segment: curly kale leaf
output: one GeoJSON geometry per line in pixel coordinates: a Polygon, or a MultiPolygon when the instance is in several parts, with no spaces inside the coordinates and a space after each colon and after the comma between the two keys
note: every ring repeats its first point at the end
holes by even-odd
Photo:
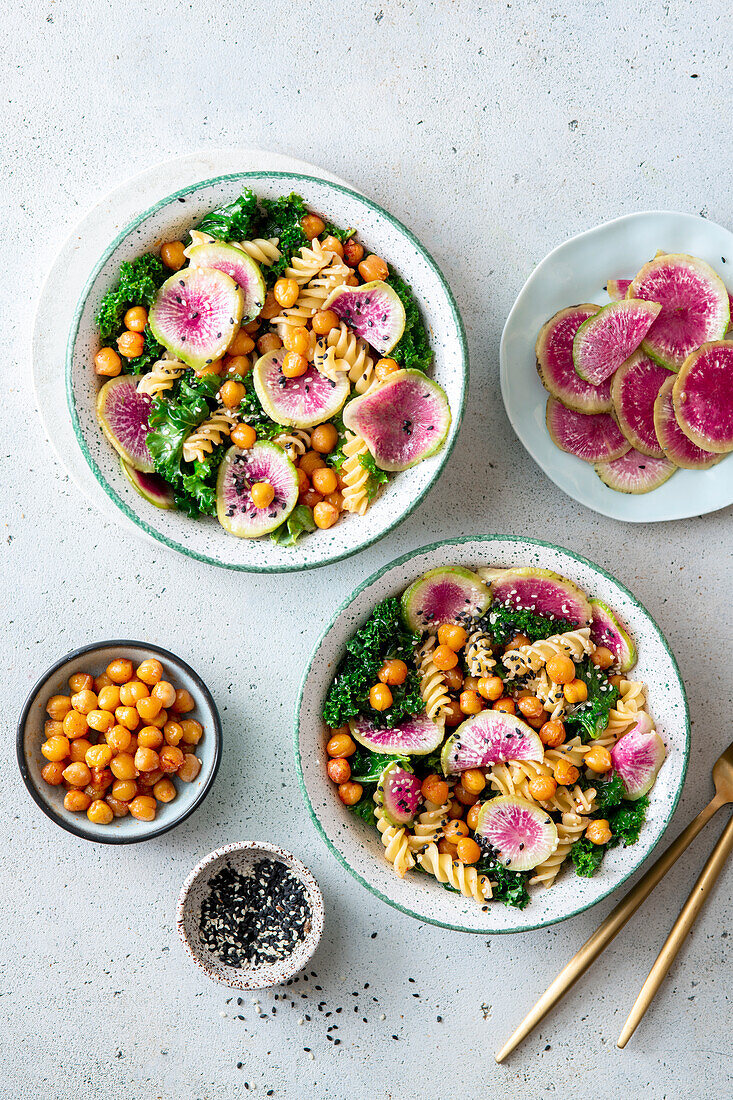
{"type": "Polygon", "coordinates": [[[409,762],[407,757],[398,755],[378,753],[359,745],[354,753],[349,759],[352,779],[362,784],[370,783],[376,784],[383,770],[391,763],[396,762],[403,766],[409,762]]]}
{"type": "Polygon", "coordinates": [[[125,311],[134,306],[142,306],[149,310],[158,290],[168,275],[160,259],[152,253],[146,253],[131,261],[125,261],[121,264],[118,284],[104,294],[95,319],[102,344],[109,345],[123,330],[123,319],[125,311]]]}
{"type": "Polygon", "coordinates": [[[316,526],[312,510],[305,505],[297,505],[284,522],[271,533],[270,537],[272,541],[280,545],[287,546],[294,546],[302,534],[314,531],[316,526]]]}
{"type": "Polygon", "coordinates": [[[251,189],[247,188],[239,197],[231,203],[219,206],[206,215],[196,228],[222,241],[239,241],[246,240],[249,236],[250,227],[257,210],[257,197],[251,189]]]}
{"type": "Polygon", "coordinates": [[[570,736],[578,734],[594,739],[600,736],[607,729],[609,713],[619,699],[619,691],[608,679],[603,671],[595,666],[589,658],[576,665],[576,676],[586,684],[588,692],[587,700],[574,708],[573,712],[566,715],[565,724],[570,736]]]}
{"type": "Polygon", "coordinates": [[[342,229],[331,222],[327,220],[323,233],[319,236],[322,238],[329,236],[333,236],[334,237],[343,243],[354,235],[356,231],[352,228],[342,229]]]}
{"type": "MultiPolygon", "coordinates": [[[[632,845],[638,841],[644,823],[649,802],[649,797],[645,796],[634,801],[623,799],[617,805],[607,802],[605,806],[615,806],[606,815],[612,835],[606,845],[595,845],[585,837],[581,837],[572,847],[570,853],[571,859],[575,866],[577,874],[584,877],[591,877],[601,864],[606,851],[621,844],[625,847],[632,845]]],[[[613,781],[605,786],[611,788],[613,781]]],[[[614,786],[614,797],[618,788],[614,786]]]]}
{"type": "Polygon", "coordinates": [[[256,225],[256,235],[267,238],[277,237],[281,258],[274,264],[263,272],[268,286],[272,286],[290,264],[293,254],[301,248],[308,245],[309,241],[303,232],[301,224],[302,218],[308,214],[308,210],[302,198],[294,192],[287,196],[282,196],[275,200],[263,199],[260,204],[259,215],[256,225]]]}
{"type": "Polygon", "coordinates": [[[504,646],[518,633],[525,635],[532,642],[545,638],[557,633],[563,633],[575,629],[575,625],[569,621],[540,615],[525,609],[520,610],[495,600],[477,624],[491,637],[495,645],[504,646]]]}
{"type": "Polygon", "coordinates": [[[242,420],[254,428],[259,439],[271,439],[285,431],[283,426],[272,420],[265,412],[254,386],[253,372],[249,372],[242,380],[245,388],[245,395],[239,407],[239,414],[242,420]]]}
{"type": "Polygon", "coordinates": [[[592,877],[599,867],[603,859],[606,849],[606,845],[596,845],[583,836],[573,844],[570,850],[570,857],[576,869],[576,874],[582,877],[592,877]]]}
{"type": "Polygon", "coordinates": [[[392,268],[386,281],[396,292],[403,304],[406,316],[405,329],[399,341],[389,354],[403,367],[418,369],[424,372],[429,371],[433,360],[433,353],[430,347],[427,331],[411,288],[392,268]]]}
{"type": "Polygon", "coordinates": [[[377,467],[374,459],[370,452],[366,454],[361,455],[359,459],[360,463],[368,473],[369,477],[365,487],[369,500],[373,499],[379,490],[380,486],[388,481],[387,473],[377,467]]]}
{"type": "Polygon", "coordinates": [[[609,780],[603,781],[593,781],[592,784],[596,790],[596,803],[599,810],[607,810],[616,807],[623,800],[625,793],[623,781],[617,772],[613,772],[609,780]]]}
{"type": "Polygon", "coordinates": [[[529,876],[526,872],[514,872],[501,865],[494,850],[487,852],[484,846],[484,854],[476,865],[476,869],[496,883],[492,893],[494,899],[502,900],[506,905],[523,910],[530,900],[527,884],[529,876]]]}
{"type": "Polygon", "coordinates": [[[407,717],[424,711],[424,706],[420,691],[419,678],[414,664],[413,651],[419,639],[418,635],[406,629],[401,614],[400,600],[396,597],[389,597],[377,606],[368,620],[347,644],[347,652],[340,664],[324,704],[323,715],[327,725],[333,728],[341,727],[350,718],[363,714],[379,727],[393,728],[407,717]],[[369,703],[369,690],[377,681],[377,675],[385,659],[398,657],[408,664],[408,675],[404,683],[392,688],[393,704],[383,712],[375,711],[369,703]]]}
{"type": "Polygon", "coordinates": [[[147,325],[144,330],[144,346],[142,354],[138,357],[127,360],[126,365],[131,373],[138,375],[149,369],[152,365],[162,357],[165,351],[164,346],[157,341],[149,327],[147,325]]]}
{"type": "Polygon", "coordinates": [[[214,513],[215,507],[215,481],[223,447],[216,448],[203,462],[186,463],[183,459],[183,444],[186,438],[210,413],[220,381],[217,375],[208,375],[198,379],[182,377],[168,396],[154,399],[149,417],[151,430],[147,437],[147,445],[153,457],[155,469],[174,489],[176,506],[191,516],[214,513]]]}

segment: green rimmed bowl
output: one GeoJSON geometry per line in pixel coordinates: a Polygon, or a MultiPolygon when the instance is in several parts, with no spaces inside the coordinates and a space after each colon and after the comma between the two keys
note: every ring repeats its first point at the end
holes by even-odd
{"type": "Polygon", "coordinates": [[[343,186],[301,174],[283,172],[236,173],[196,183],[160,201],[125,228],[97,262],[83,290],[71,325],[66,358],[67,401],[77,439],[85,458],[102,488],[119,509],[146,535],[186,555],[208,563],[248,572],[288,572],[321,566],[352,555],[390,532],[415,509],[442,471],[456,440],[464,408],[468,370],[467,346],[462,321],[448,285],[432,258],[407,228],[374,202],[343,186]],[[355,228],[364,246],[385,258],[413,288],[429,332],[435,359],[432,377],[446,390],[453,420],[446,443],[436,455],[413,468],[395,476],[364,517],[348,516],[329,530],[318,530],[293,547],[279,546],[267,539],[241,540],[228,535],[213,517],[193,520],[178,512],[160,510],[139,496],[123,474],[118,457],[98,426],[94,405],[101,381],[94,373],[93,359],[99,345],[94,317],[103,294],[116,282],[121,263],[182,234],[214,207],[235,198],[248,186],[261,197],[272,198],[297,190],[309,206],[337,224],[355,228]]]}
{"type": "Polygon", "coordinates": [[[618,889],[652,852],[671,820],[683,785],[689,753],[689,717],[685,691],[674,656],[655,621],[627,588],[596,564],[568,550],[533,539],[500,535],[464,536],[425,546],[393,561],[366,579],[337,611],[318,642],[302,680],[296,708],[294,733],[296,766],[303,795],[316,828],[336,858],[374,895],[415,918],[458,931],[493,934],[525,931],[545,927],[584,911],[618,889]],[[550,890],[531,887],[531,903],[522,911],[491,902],[488,913],[471,900],[446,890],[430,877],[411,872],[401,881],[384,859],[380,836],[343,806],[326,774],[325,739],[321,711],[326,692],[348,641],[381,600],[400,593],[425,570],[448,564],[479,566],[531,566],[557,571],[609,605],[630,628],[640,657],[631,677],[646,682],[650,709],[667,749],[667,758],[652,789],[647,819],[636,846],[610,850],[595,877],[586,880],[565,869],[550,890]]]}

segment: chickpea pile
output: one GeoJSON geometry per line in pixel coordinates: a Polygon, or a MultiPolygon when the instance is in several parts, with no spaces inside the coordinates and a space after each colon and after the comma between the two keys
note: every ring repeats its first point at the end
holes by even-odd
{"type": "Polygon", "coordinates": [[[171,802],[178,795],[173,776],[187,783],[197,779],[202,764],[194,752],[204,733],[200,723],[189,716],[196,706],[192,694],[164,679],[164,666],[156,659],[146,659],[135,669],[131,660],[116,657],[97,678],[86,672],[73,673],[68,682],[70,694],[55,694],[47,700],[42,754],[48,762],[41,771],[46,784],[65,787],[64,808],[73,812],[84,812],[94,824],[110,824],[115,817],[130,815],[140,821],[153,821],[159,804],[171,802]]]}
{"type": "MultiPolygon", "coordinates": [[[[216,374],[223,378],[218,397],[224,407],[231,411],[238,408],[247,393],[241,380],[251,369],[250,354],[256,350],[259,355],[286,348],[281,371],[286,378],[296,378],[306,373],[311,364],[316,340],[340,325],[340,319],[333,310],[319,310],[300,327],[289,327],[281,338],[268,322],[285,308],[293,307],[301,290],[295,279],[281,276],[268,292],[260,315],[239,329],[222,358],[206,365],[197,375],[216,374]]],[[[299,479],[299,504],[311,509],[316,527],[324,530],[335,526],[343,511],[343,478],[324,459],[337,447],[338,433],[331,422],[316,426],[312,433],[310,449],[295,461],[299,479]]],[[[324,250],[334,253],[352,269],[345,285],[386,279],[389,273],[388,264],[375,254],[365,255],[364,247],[352,237],[344,242],[326,232],[326,223],[316,214],[308,214],[300,220],[303,232],[309,243],[318,237],[324,250]]],[[[95,356],[95,371],[100,376],[115,377],[125,370],[124,361],[134,359],[143,354],[148,312],[143,306],[133,306],[124,313],[124,330],[116,340],[116,347],[102,347],[95,356]]],[[[172,272],[180,270],[186,262],[183,241],[171,240],[161,246],[160,255],[163,265],[172,272]]],[[[230,441],[243,450],[251,448],[257,440],[256,430],[244,421],[231,428],[230,441]]],[[[267,482],[259,482],[252,486],[251,497],[254,507],[265,510],[274,500],[274,488],[267,482]]],[[[382,357],[375,365],[376,376],[381,381],[400,367],[396,360],[382,357]]]]}

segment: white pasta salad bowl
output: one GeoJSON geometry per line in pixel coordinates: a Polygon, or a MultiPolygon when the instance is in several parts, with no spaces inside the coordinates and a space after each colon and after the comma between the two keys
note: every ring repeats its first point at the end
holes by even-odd
{"type": "MultiPolygon", "coordinates": [[[[671,820],[683,785],[689,752],[689,717],[684,687],[673,655],[657,624],[629,590],[597,565],[571,551],[530,538],[488,535],[461,537],[422,547],[386,565],[362,583],[336,612],[317,644],[302,680],[296,708],[294,733],[296,765],[302,792],[316,829],[334,855],[368,890],[396,908],[420,920],[455,930],[487,934],[517,932],[544,927],[582,912],[618,889],[652,852],[671,820]],[[638,659],[628,679],[645,684],[646,707],[667,754],[650,791],[645,822],[635,843],[608,847],[600,867],[592,877],[579,877],[569,859],[549,890],[541,883],[530,887],[531,902],[523,909],[509,907],[497,898],[477,900],[441,886],[432,874],[424,874],[415,866],[400,878],[385,857],[384,840],[373,826],[355,815],[342,803],[326,769],[327,730],[323,718],[324,703],[347,644],[380,603],[390,597],[399,597],[428,571],[458,566],[474,571],[513,568],[551,571],[570,581],[590,599],[601,601],[612,611],[634,641],[638,659]]],[[[484,796],[498,793],[487,789],[484,796]]]]}
{"type": "Polygon", "coordinates": [[[161,200],[125,228],[96,263],[82,292],[69,333],[66,364],[68,405],[78,443],[87,462],[102,488],[124,515],[150,537],[186,555],[208,563],[250,572],[286,572],[316,567],[345,558],[383,537],[413,511],[439,476],[457,437],[464,406],[468,367],[466,342],[462,322],[448,285],[434,261],[410,231],[374,202],[338,184],[289,172],[252,172],[233,174],[196,183],[161,200]],[[183,237],[214,209],[234,202],[249,187],[259,198],[273,200],[296,191],[308,207],[338,227],[353,229],[365,251],[383,258],[411,288],[419,307],[434,357],[430,376],[446,393],[452,419],[443,445],[431,456],[391,477],[364,515],[343,515],[332,527],[314,530],[292,546],[267,538],[238,538],[228,534],[213,515],[194,519],[174,508],[157,507],[139,494],[123,472],[118,455],[101,430],[95,410],[101,379],[95,372],[95,357],[101,344],[95,320],[103,295],[117,284],[121,264],[183,237]]]}

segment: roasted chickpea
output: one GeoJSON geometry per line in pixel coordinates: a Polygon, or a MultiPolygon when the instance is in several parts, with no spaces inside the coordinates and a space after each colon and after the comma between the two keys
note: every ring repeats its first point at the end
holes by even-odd
{"type": "Polygon", "coordinates": [[[376,280],[382,281],[388,277],[389,272],[387,263],[380,257],[374,254],[370,254],[358,264],[358,271],[364,281],[368,282],[376,280]]]}
{"type": "Polygon", "coordinates": [[[148,687],[140,681],[134,679],[121,686],[119,690],[120,696],[120,703],[125,706],[134,707],[139,700],[149,697],[148,687]]]}
{"type": "Polygon", "coordinates": [[[63,735],[63,725],[62,721],[47,719],[44,723],[44,739],[47,740],[54,736],[58,736],[63,735]]]}
{"type": "Polygon", "coordinates": [[[331,781],[338,785],[345,783],[351,778],[351,769],[348,761],[344,758],[330,758],[327,764],[327,773],[331,781]]]}
{"type": "Polygon", "coordinates": [[[113,714],[104,710],[93,710],[86,715],[89,727],[98,732],[106,733],[113,728],[115,721],[113,714]]]}
{"type": "Polygon", "coordinates": [[[478,800],[479,795],[468,791],[460,782],[454,789],[454,796],[463,806],[468,807],[474,805],[478,800]]]}
{"type": "Polygon", "coordinates": [[[433,662],[438,670],[445,671],[454,668],[458,663],[458,656],[456,652],[447,645],[443,644],[437,646],[433,652],[433,662]]]}
{"type": "Polygon", "coordinates": [[[257,342],[257,347],[260,354],[265,354],[277,350],[283,346],[282,341],[276,332],[269,332],[262,335],[257,342]]]}
{"type": "Polygon", "coordinates": [[[516,709],[514,701],[511,697],[504,696],[493,703],[491,709],[511,714],[515,714],[516,709]]]}
{"type": "Polygon", "coordinates": [[[185,714],[195,709],[195,702],[188,689],[177,689],[175,693],[175,701],[170,705],[170,709],[179,714],[185,714]]]}
{"type": "Polygon", "coordinates": [[[178,771],[178,778],[185,782],[192,782],[198,775],[201,769],[201,761],[191,752],[186,754],[183,762],[178,771]]]}
{"type": "Polygon", "coordinates": [[[159,764],[160,768],[163,773],[174,773],[181,767],[184,761],[184,754],[180,748],[171,745],[167,745],[160,750],[159,757],[159,764]]]}
{"type": "Polygon", "coordinates": [[[467,632],[463,627],[457,624],[449,623],[440,624],[438,631],[438,640],[440,644],[449,648],[457,652],[463,647],[467,639],[467,632]]]}
{"type": "Polygon", "coordinates": [[[625,677],[621,674],[613,674],[608,677],[609,682],[616,688],[620,689],[624,681],[625,677]]]}
{"type": "Polygon", "coordinates": [[[98,744],[90,747],[85,754],[85,762],[89,768],[106,768],[113,758],[114,754],[113,749],[107,744],[98,744]]]}
{"type": "Polygon", "coordinates": [[[138,747],[158,749],[164,744],[163,731],[154,726],[150,725],[145,726],[137,732],[138,747]]]}
{"type": "Polygon", "coordinates": [[[469,808],[466,816],[466,820],[468,825],[471,830],[475,830],[478,825],[478,820],[484,803],[478,802],[469,808]]]}
{"type": "Polygon", "coordinates": [[[283,345],[288,352],[293,352],[302,355],[306,355],[311,345],[311,336],[306,327],[300,326],[287,326],[282,338],[283,345]]]}
{"type": "Polygon", "coordinates": [[[455,799],[452,799],[449,804],[448,813],[449,820],[453,821],[461,819],[466,815],[466,807],[455,799]]]}
{"type": "Polygon", "coordinates": [[[268,508],[274,499],[275,495],[275,491],[271,483],[264,482],[257,482],[251,486],[250,494],[253,505],[257,508],[262,510],[268,508]]]}
{"type": "Polygon", "coordinates": [[[565,741],[565,728],[563,722],[559,719],[551,719],[543,724],[539,731],[538,730],[540,739],[547,748],[557,748],[565,741]]]}
{"type": "Polygon", "coordinates": [[[218,359],[210,362],[206,363],[195,372],[197,378],[203,378],[212,375],[220,376],[223,370],[223,359],[218,359]]]}
{"type": "Polygon", "coordinates": [[[363,794],[363,789],[362,785],[350,780],[338,786],[338,795],[342,802],[347,806],[353,806],[360,800],[363,794]]]}
{"type": "Polygon", "coordinates": [[[128,802],[134,798],[138,792],[137,785],[134,780],[116,780],[112,786],[112,796],[118,800],[128,802]]]}
{"type": "Polygon", "coordinates": [[[106,741],[115,754],[128,751],[132,738],[131,732],[123,726],[116,724],[106,733],[106,741]]]}
{"type": "Polygon", "coordinates": [[[231,342],[227,350],[228,357],[233,358],[238,358],[249,355],[255,347],[255,343],[251,335],[241,327],[237,334],[231,342]]]}
{"type": "Polygon", "coordinates": [[[116,377],[121,373],[122,365],[122,359],[112,347],[103,347],[95,356],[94,361],[95,369],[95,373],[100,376],[109,377],[116,377]]]}
{"type": "Polygon", "coordinates": [[[325,496],[330,493],[335,492],[337,488],[337,477],[335,471],[329,467],[314,469],[312,476],[312,483],[315,490],[325,496]]]}
{"type": "Polygon", "coordinates": [[[350,757],[356,750],[356,745],[354,741],[348,733],[336,733],[330,737],[326,745],[327,754],[331,757],[350,757]]]}
{"type": "Polygon", "coordinates": [[[393,358],[382,358],[377,361],[375,368],[375,375],[379,381],[383,381],[393,373],[400,369],[400,365],[393,358]]]}
{"type": "Polygon", "coordinates": [[[468,837],[469,833],[469,827],[465,821],[458,819],[453,819],[445,827],[444,833],[445,839],[454,843],[458,841],[462,838],[468,837]]]}
{"type": "Polygon", "coordinates": [[[232,409],[236,408],[242,401],[246,393],[245,387],[242,383],[230,380],[223,383],[219,392],[219,396],[223,405],[227,408],[232,409]]]}
{"type": "Polygon", "coordinates": [[[129,809],[130,813],[135,819],[143,821],[150,821],[154,820],[157,810],[156,801],[153,796],[145,795],[137,795],[129,804],[129,809]]]}
{"type": "Polygon", "coordinates": [[[172,685],[167,681],[161,680],[152,688],[151,696],[159,700],[164,708],[172,708],[176,700],[176,691],[172,685]]]}
{"type": "Polygon", "coordinates": [[[164,265],[170,269],[176,271],[180,269],[184,264],[186,260],[183,242],[177,240],[164,243],[161,248],[161,259],[164,265]]]}
{"type": "Polygon", "coordinates": [[[326,463],[321,454],[317,453],[313,450],[306,452],[299,461],[299,468],[305,471],[310,479],[317,469],[322,469],[326,467],[326,463]]]}
{"type": "Polygon", "coordinates": [[[580,774],[579,769],[564,759],[559,759],[554,767],[554,776],[558,784],[567,786],[576,783],[580,774]]]}
{"type": "Polygon", "coordinates": [[[455,860],[457,857],[457,842],[448,840],[446,837],[441,837],[437,846],[439,854],[446,854],[450,856],[451,860],[455,860]]]}
{"type": "Polygon", "coordinates": [[[517,706],[523,717],[530,719],[538,719],[544,712],[543,704],[536,696],[528,695],[517,700],[517,706]]]}
{"type": "Polygon", "coordinates": [[[70,697],[65,695],[54,695],[49,698],[46,705],[46,711],[50,718],[61,722],[71,709],[72,706],[70,697]]]}
{"type": "Polygon", "coordinates": [[[87,764],[82,761],[69,764],[64,770],[63,775],[65,781],[71,786],[82,788],[86,786],[91,780],[91,771],[87,764]]]}
{"type": "Polygon", "coordinates": [[[334,425],[330,423],[324,423],[316,427],[313,431],[311,437],[311,447],[313,451],[319,454],[327,454],[334,450],[338,441],[338,432],[334,425]]]}
{"type": "Polygon", "coordinates": [[[499,700],[503,694],[504,688],[503,682],[498,676],[480,677],[478,688],[479,693],[483,698],[493,702],[499,700]]]}
{"type": "Polygon", "coordinates": [[[529,792],[535,800],[542,802],[550,800],[554,795],[557,788],[557,783],[555,779],[549,776],[538,776],[530,781],[528,786],[529,792]]]}
{"type": "Polygon", "coordinates": [[[98,703],[97,697],[95,693],[87,688],[79,691],[71,697],[72,708],[81,714],[87,715],[92,711],[97,709],[98,703]]]}
{"type": "Polygon", "coordinates": [[[442,777],[435,773],[427,776],[423,781],[421,787],[421,793],[426,800],[437,805],[442,806],[448,800],[449,792],[449,788],[448,784],[442,777]]]}
{"type": "Polygon", "coordinates": [[[41,771],[42,777],[47,784],[57,786],[63,782],[63,777],[64,765],[62,760],[57,761],[51,761],[44,766],[41,771]]]}
{"type": "Polygon", "coordinates": [[[475,690],[465,690],[460,694],[459,701],[460,707],[464,714],[471,715],[480,713],[484,708],[484,704],[480,695],[475,690]]]}
{"type": "Polygon", "coordinates": [[[130,780],[135,779],[138,775],[138,770],[135,765],[134,758],[129,752],[121,752],[114,756],[110,764],[110,769],[115,777],[120,780],[130,780]]]}
{"type": "Polygon", "coordinates": [[[102,672],[99,676],[95,677],[93,686],[98,695],[104,687],[112,686],[112,682],[106,672],[102,672]]]}
{"type": "Polygon", "coordinates": [[[610,752],[604,747],[597,745],[588,752],[584,758],[584,764],[597,774],[603,774],[609,771],[612,766],[612,760],[610,752]]]}
{"type": "Polygon", "coordinates": [[[334,525],[337,521],[339,516],[339,511],[331,504],[323,500],[319,500],[313,507],[313,515],[316,526],[320,529],[328,529],[334,525]]]}
{"type": "Polygon", "coordinates": [[[111,771],[108,767],[101,767],[95,766],[90,769],[91,773],[91,777],[90,784],[97,790],[104,791],[112,785],[114,778],[111,771]]]}
{"type": "Polygon", "coordinates": [[[321,218],[314,214],[310,213],[301,218],[301,227],[304,234],[310,241],[322,234],[325,228],[325,224],[321,218]]]}
{"type": "Polygon", "coordinates": [[[236,425],[232,430],[230,436],[232,443],[242,450],[247,450],[254,446],[257,438],[255,430],[248,424],[241,423],[236,425]]]}
{"type": "Polygon", "coordinates": [[[505,651],[517,648],[531,644],[531,640],[526,635],[521,633],[517,633],[513,637],[507,644],[505,647],[505,651]]]}
{"type": "Polygon", "coordinates": [[[106,669],[106,672],[112,682],[119,685],[126,683],[133,678],[133,665],[131,660],[122,658],[118,658],[109,663],[106,669]]]}
{"type": "Polygon", "coordinates": [[[144,337],[142,333],[126,331],[120,334],[116,341],[119,354],[124,357],[130,359],[139,357],[143,353],[144,347],[144,337]]]}
{"type": "MultiPolygon", "coordinates": [[[[93,677],[88,673],[80,672],[71,675],[68,681],[72,696],[86,690],[92,690],[94,685],[93,677]]],[[[72,697],[72,706],[74,705],[72,697]]]]}
{"type": "Polygon", "coordinates": [[[573,681],[564,685],[563,691],[564,696],[568,703],[575,704],[586,701],[588,697],[587,685],[580,679],[574,679],[573,681]]]}
{"type": "Polygon", "coordinates": [[[68,712],[63,721],[63,729],[65,736],[71,739],[85,736],[88,731],[88,724],[86,716],[73,710],[68,712]]]}
{"type": "Polygon", "coordinates": [[[177,791],[173,782],[169,779],[164,777],[154,784],[152,789],[154,797],[159,801],[164,803],[168,803],[174,800],[177,795],[177,791]]]}
{"type": "Polygon", "coordinates": [[[125,801],[116,799],[113,795],[107,794],[104,800],[112,811],[114,817],[125,817],[129,812],[129,804],[125,801]]]}
{"type": "Polygon", "coordinates": [[[158,717],[162,709],[162,705],[161,700],[153,696],[147,696],[137,700],[135,706],[139,716],[145,723],[150,722],[158,717]]]}
{"type": "Polygon", "coordinates": [[[461,775],[461,784],[467,792],[477,794],[482,792],[486,785],[486,779],[482,771],[477,768],[464,770],[461,775]]]}
{"type": "Polygon", "coordinates": [[[336,253],[340,257],[342,258],[344,253],[344,248],[342,242],[336,237],[332,235],[327,235],[321,243],[324,250],[336,253]]]}
{"type": "Polygon", "coordinates": [[[444,678],[448,689],[452,692],[459,692],[462,688],[464,684],[464,677],[460,668],[457,664],[454,668],[448,670],[444,670],[444,678]]]}
{"type": "Polygon", "coordinates": [[[149,772],[143,772],[138,778],[137,783],[143,793],[153,787],[159,780],[163,778],[165,774],[159,767],[149,772]]]}
{"type": "Polygon", "coordinates": [[[379,680],[384,684],[392,686],[397,686],[402,684],[406,681],[408,674],[408,665],[401,659],[392,658],[386,660],[379,671],[378,676],[379,680]]]}
{"type": "Polygon", "coordinates": [[[599,669],[607,669],[613,664],[615,659],[613,654],[606,646],[597,646],[591,655],[591,660],[599,669]]]}
{"type": "Polygon", "coordinates": [[[332,309],[318,311],[313,317],[311,323],[313,331],[318,335],[325,335],[335,328],[339,326],[340,322],[338,315],[332,309]]]}
{"type": "Polygon", "coordinates": [[[343,496],[338,490],[325,496],[325,502],[335,508],[338,513],[342,512],[343,506],[343,496]]]}
{"type": "Polygon", "coordinates": [[[108,712],[113,713],[120,704],[120,689],[116,684],[102,687],[98,695],[98,708],[108,712]]]}
{"type": "Polygon", "coordinates": [[[120,705],[115,711],[115,716],[116,722],[131,731],[136,730],[139,724],[140,719],[137,710],[133,707],[120,705]]]}
{"type": "Polygon", "coordinates": [[[596,819],[588,825],[585,835],[593,844],[598,845],[606,844],[611,839],[612,834],[608,820],[604,819],[596,819]]]}
{"type": "Polygon", "coordinates": [[[370,704],[375,710],[380,711],[388,709],[393,703],[393,696],[388,686],[379,682],[370,689],[369,698],[370,704]]]}
{"type": "Polygon", "coordinates": [[[468,864],[472,864],[478,861],[481,856],[481,850],[477,842],[471,838],[465,837],[458,841],[456,848],[458,859],[463,863],[468,864]]]}
{"type": "Polygon", "coordinates": [[[444,714],[446,725],[451,728],[457,726],[463,722],[465,717],[460,707],[460,702],[456,699],[451,699],[446,709],[444,714]]]}
{"type": "Polygon", "coordinates": [[[308,370],[310,364],[306,356],[296,352],[288,352],[283,359],[281,370],[283,375],[287,378],[295,378],[304,375],[308,370]]]}
{"type": "Polygon", "coordinates": [[[549,659],[546,664],[546,670],[548,675],[553,682],[560,684],[569,684],[575,679],[575,667],[571,658],[564,654],[556,654],[549,659]]]}
{"type": "Polygon", "coordinates": [[[140,772],[151,772],[159,767],[159,757],[156,751],[147,747],[139,747],[136,752],[134,758],[134,762],[136,769],[140,772]]]}
{"type": "Polygon", "coordinates": [[[183,730],[181,725],[174,721],[169,721],[164,724],[163,731],[164,739],[167,745],[177,746],[183,737],[183,730]]]}
{"type": "Polygon", "coordinates": [[[344,242],[343,249],[343,257],[348,266],[355,268],[362,259],[364,255],[364,250],[361,244],[355,241],[353,237],[344,242]]]}
{"type": "Polygon", "coordinates": [[[86,738],[82,737],[71,741],[68,755],[69,761],[74,763],[79,762],[85,762],[87,750],[92,747],[92,743],[86,738]]]}
{"type": "Polygon", "coordinates": [[[273,294],[277,302],[285,308],[293,307],[299,295],[299,285],[295,279],[287,278],[279,278],[275,283],[273,289],[273,294]]]}
{"type": "Polygon", "coordinates": [[[182,739],[184,743],[192,745],[198,744],[203,735],[203,727],[196,719],[185,719],[180,722],[183,733],[182,739]]]}
{"type": "Polygon", "coordinates": [[[126,311],[123,318],[123,323],[128,330],[139,333],[143,333],[148,321],[148,314],[146,309],[141,306],[134,306],[126,311]]]}
{"type": "Polygon", "coordinates": [[[91,803],[91,798],[82,790],[75,789],[67,791],[64,800],[64,808],[69,811],[74,812],[83,812],[87,810],[91,803]]]}

